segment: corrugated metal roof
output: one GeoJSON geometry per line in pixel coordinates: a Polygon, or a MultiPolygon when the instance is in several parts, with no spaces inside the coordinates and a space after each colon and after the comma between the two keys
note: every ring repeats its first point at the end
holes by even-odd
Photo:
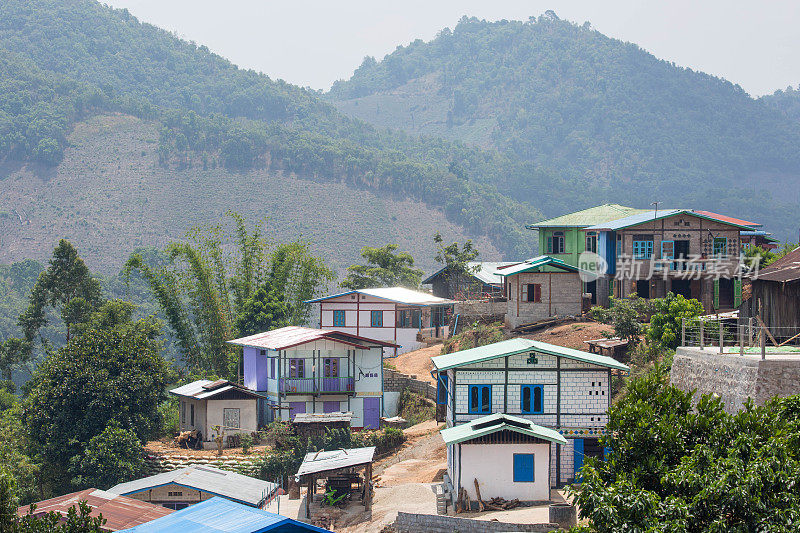
{"type": "Polygon", "coordinates": [[[219,380],[215,382],[207,380],[198,380],[193,382],[171,390],[169,392],[174,395],[199,399],[207,399],[231,390],[235,390],[244,394],[250,395],[254,398],[261,398],[264,396],[244,387],[239,386],[225,380],[219,380]]]}
{"type": "Polygon", "coordinates": [[[346,344],[364,349],[370,348],[370,344],[379,346],[392,347],[398,346],[390,342],[362,337],[343,332],[295,326],[289,326],[266,332],[260,333],[245,337],[226,341],[232,344],[263,349],[280,350],[320,340],[329,340],[346,344]]]}
{"type": "Polygon", "coordinates": [[[770,242],[780,242],[780,240],[771,236],[772,234],[763,230],[755,230],[751,231],[740,231],[740,236],[751,236],[762,237],[765,241],[770,242]]]}
{"type": "Polygon", "coordinates": [[[494,413],[463,424],[441,430],[440,432],[446,445],[455,444],[473,439],[500,431],[506,430],[527,435],[556,443],[567,445],[566,439],[556,431],[548,428],[537,425],[526,419],[502,413],[494,413]]]}
{"type": "Polygon", "coordinates": [[[731,222],[732,218],[719,215],[710,216],[702,212],[689,209],[660,209],[656,211],[651,210],[616,220],[607,223],[597,224],[584,229],[588,231],[615,231],[637,225],[654,220],[658,220],[679,214],[685,214],[719,222],[747,230],[754,229],[750,226],[744,225],[731,222]]]}
{"type": "Polygon", "coordinates": [[[763,224],[748,221],[724,215],[704,210],[693,210],[695,213],[707,216],[708,217],[742,226],[746,226],[755,228],[763,226],[763,224]]]}
{"type": "MultiPolygon", "coordinates": [[[[481,266],[479,270],[472,272],[472,276],[484,283],[495,285],[502,285],[503,280],[498,274],[498,269],[518,264],[520,261],[512,261],[508,262],[467,262],[468,269],[472,269],[477,266],[481,266]]],[[[431,284],[436,277],[445,271],[447,267],[443,267],[438,270],[422,281],[422,284],[431,284]]]]}
{"type": "Polygon", "coordinates": [[[768,281],[786,282],[793,281],[800,279],[800,246],[783,257],[777,260],[767,267],[759,271],[757,278],[753,281],[761,280],[768,281]]]}
{"type": "Polygon", "coordinates": [[[298,481],[301,476],[354,466],[362,465],[373,461],[375,451],[375,447],[365,447],[342,450],[311,452],[307,453],[295,477],[298,481]]]}
{"type": "Polygon", "coordinates": [[[638,213],[647,211],[646,210],[628,207],[617,204],[604,204],[579,211],[563,215],[526,226],[527,229],[536,229],[546,227],[584,227],[604,223],[638,213]]]}
{"type": "Polygon", "coordinates": [[[307,303],[315,303],[338,297],[356,293],[375,297],[402,304],[409,305],[426,306],[447,305],[456,303],[452,300],[437,297],[427,293],[413,290],[402,287],[385,287],[383,288],[361,289],[344,292],[307,301],[307,303]]]}
{"type": "Polygon", "coordinates": [[[328,413],[300,413],[296,415],[293,421],[294,424],[311,423],[350,422],[353,416],[353,412],[330,412],[328,413]]]}
{"type": "Polygon", "coordinates": [[[437,370],[441,371],[470,364],[525,352],[536,352],[563,357],[618,370],[628,371],[629,367],[609,357],[524,338],[514,338],[487,345],[433,357],[432,361],[437,370]]]}
{"type": "Polygon", "coordinates": [[[535,271],[544,266],[550,266],[571,272],[581,272],[578,268],[568,264],[562,260],[548,256],[540,256],[526,260],[523,262],[504,269],[498,272],[498,276],[505,277],[524,272],[535,271]]]}
{"type": "Polygon", "coordinates": [[[126,530],[125,533],[226,533],[262,533],[275,530],[288,531],[308,531],[322,533],[330,533],[329,530],[303,523],[283,516],[215,497],[175,512],[170,515],[136,527],[126,530]]]}
{"type": "Polygon", "coordinates": [[[253,506],[258,506],[277,489],[277,485],[266,481],[205,465],[194,465],[172,471],[166,472],[124,483],[111,487],[108,491],[115,494],[129,495],[156,487],[173,483],[186,487],[210,493],[253,506]]]}
{"type": "MultiPolygon", "coordinates": [[[[161,506],[96,489],[91,488],[42,501],[36,503],[36,510],[34,515],[38,516],[52,511],[65,516],[73,506],[77,506],[80,501],[85,501],[92,509],[91,516],[95,517],[101,514],[107,523],[102,528],[111,532],[149,522],[163,516],[171,514],[172,510],[161,506]]],[[[29,506],[20,506],[17,515],[22,516],[28,514],[29,506]]]]}

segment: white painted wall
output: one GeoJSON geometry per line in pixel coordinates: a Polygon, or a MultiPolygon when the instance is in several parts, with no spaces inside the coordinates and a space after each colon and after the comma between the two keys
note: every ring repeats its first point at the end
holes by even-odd
{"type": "Polygon", "coordinates": [[[550,500],[550,485],[549,481],[550,465],[550,444],[474,444],[462,443],[461,448],[461,485],[473,500],[477,498],[473,479],[478,479],[482,500],[487,501],[494,497],[501,497],[509,500],[517,498],[523,501],[550,500]],[[534,482],[513,482],[513,457],[514,453],[534,453],[534,482]]]}

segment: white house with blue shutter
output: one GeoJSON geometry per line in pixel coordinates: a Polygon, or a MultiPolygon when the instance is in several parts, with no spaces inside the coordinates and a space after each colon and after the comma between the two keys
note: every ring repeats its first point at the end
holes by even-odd
{"type": "MultiPolygon", "coordinates": [[[[564,438],[565,442],[548,441],[553,448],[545,467],[549,467],[549,472],[538,472],[537,479],[547,478],[553,488],[573,481],[586,456],[603,457],[604,451],[598,440],[605,432],[607,411],[611,404],[611,380],[614,373],[627,373],[630,368],[612,358],[524,338],[516,338],[488,345],[439,356],[432,358],[435,370],[438,374],[438,403],[446,405],[446,421],[448,429],[468,424],[492,414],[505,414],[531,422],[535,426],[553,430],[564,438]]],[[[448,471],[454,475],[463,466],[464,459],[456,445],[448,445],[448,471]]],[[[493,458],[496,467],[514,459],[510,457],[493,458]]],[[[483,494],[484,498],[507,495],[501,494],[483,494]]],[[[496,441],[495,446],[507,444],[501,440],[496,441]]]]}

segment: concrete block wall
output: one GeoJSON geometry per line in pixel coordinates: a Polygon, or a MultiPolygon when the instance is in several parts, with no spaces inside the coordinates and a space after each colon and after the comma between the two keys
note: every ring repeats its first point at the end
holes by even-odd
{"type": "Polygon", "coordinates": [[[752,398],[757,405],[762,405],[771,398],[800,394],[800,356],[794,355],[768,354],[765,360],[760,360],[760,355],[743,357],[736,354],[718,354],[713,351],[690,347],[679,347],[673,359],[670,381],[674,386],[687,391],[696,390],[695,402],[704,394],[717,394],[725,405],[726,412],[737,413],[743,406],[747,398],[752,398]]]}
{"type": "Polygon", "coordinates": [[[609,408],[609,395],[608,371],[601,371],[573,373],[568,372],[562,373],[561,384],[562,414],[570,414],[604,412],[609,408]]]}
{"type": "Polygon", "coordinates": [[[385,391],[401,392],[406,389],[412,390],[410,391],[436,402],[436,387],[425,381],[420,380],[408,375],[389,369],[384,368],[383,385],[385,391]]]}
{"type": "Polygon", "coordinates": [[[553,523],[523,524],[471,519],[447,516],[418,514],[399,512],[394,525],[394,530],[399,533],[421,533],[425,532],[444,533],[452,533],[456,531],[460,533],[506,532],[539,532],[544,533],[558,529],[558,524],[553,523]]]}
{"type": "MultiPolygon", "coordinates": [[[[560,464],[561,479],[559,480],[559,484],[564,484],[572,481],[574,477],[574,439],[567,439],[567,445],[560,446],[560,455],[561,459],[560,464]]],[[[551,480],[556,480],[557,473],[556,462],[556,453],[551,454],[550,471],[551,480]]],[[[553,444],[554,449],[557,447],[553,444]]]]}

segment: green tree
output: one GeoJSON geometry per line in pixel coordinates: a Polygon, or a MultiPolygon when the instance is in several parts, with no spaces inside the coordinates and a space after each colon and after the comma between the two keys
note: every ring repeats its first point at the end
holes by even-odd
{"type": "Polygon", "coordinates": [[[680,344],[681,338],[682,324],[684,319],[689,320],[695,319],[704,313],[702,304],[697,299],[687,299],[681,295],[668,292],[665,298],[659,298],[651,300],[653,314],[646,332],[648,343],[674,349],[680,344]]]}
{"type": "Polygon", "coordinates": [[[239,335],[247,336],[281,327],[287,324],[288,309],[282,297],[268,284],[258,289],[244,304],[236,319],[236,328],[239,335]]]}
{"type": "Polygon", "coordinates": [[[457,241],[445,246],[443,236],[437,232],[434,236],[434,242],[437,246],[436,261],[445,267],[445,279],[450,287],[450,292],[456,295],[474,289],[473,284],[469,281],[472,275],[481,268],[477,265],[470,267],[469,263],[475,261],[480,255],[470,239],[460,246],[457,241]]]}
{"type": "Polygon", "coordinates": [[[608,309],[597,305],[591,309],[591,316],[600,322],[612,325],[614,329],[614,336],[627,340],[632,344],[638,343],[645,328],[642,322],[642,318],[649,310],[651,302],[635,295],[622,299],[610,297],[608,309]]]}
{"type": "MultiPolygon", "coordinates": [[[[239,370],[238,357],[240,351],[226,342],[241,334],[236,325],[245,311],[249,314],[241,321],[242,326],[256,327],[259,307],[274,297],[285,306],[285,319],[275,323],[302,325],[308,322],[311,307],[306,301],[313,298],[335,276],[324,262],[311,254],[308,243],[300,242],[280,244],[269,250],[262,236],[261,223],[249,231],[239,214],[229,212],[234,229],[219,225],[195,228],[189,232],[189,242],[173,243],[166,250],[171,261],[164,267],[151,267],[137,254],[132,255],[124,267],[127,272],[138,270],[147,281],[166,316],[168,323],[175,335],[185,363],[192,369],[230,378],[236,377],[239,370]],[[261,287],[265,290],[256,302],[254,295],[261,287]]],[[[278,320],[282,312],[280,306],[270,310],[278,320]]]]}
{"type": "Polygon", "coordinates": [[[574,530],[601,533],[624,531],[683,532],[703,532],[796,531],[800,524],[800,497],[794,482],[800,478],[800,453],[796,444],[800,433],[800,397],[777,398],[758,408],[750,402],[736,415],[726,413],[719,399],[706,394],[693,406],[693,393],[685,392],[667,384],[668,375],[662,367],[656,367],[651,373],[629,381],[627,395],[609,410],[609,422],[602,444],[612,449],[604,461],[587,459],[580,473],[581,485],[571,487],[581,518],[588,519],[588,525],[574,530]]]}
{"type": "Polygon", "coordinates": [[[70,466],[70,472],[73,476],[72,484],[78,487],[94,487],[106,489],[119,483],[130,481],[141,476],[145,466],[141,442],[134,431],[122,428],[118,420],[112,419],[101,433],[91,438],[82,453],[72,458],[70,466]]]}
{"type": "Polygon", "coordinates": [[[31,345],[34,341],[39,331],[47,323],[46,308],[51,307],[58,311],[66,326],[66,341],[71,340],[70,329],[76,323],[82,321],[91,309],[102,301],[100,283],[91,273],[70,242],[62,239],[55,249],[47,269],[41,273],[31,292],[28,308],[20,318],[19,323],[23,330],[25,340],[31,345]]]}
{"type": "Polygon", "coordinates": [[[418,289],[424,272],[414,267],[414,259],[408,252],[395,253],[399,245],[389,244],[379,248],[363,247],[360,254],[366,261],[368,265],[353,265],[347,268],[347,275],[340,285],[345,288],[355,289],[400,286],[412,289],[418,289]]]}
{"type": "Polygon", "coordinates": [[[50,479],[55,490],[65,490],[71,487],[67,469],[74,457],[80,456],[93,437],[100,435],[112,420],[118,422],[121,427],[134,433],[141,442],[153,436],[160,426],[158,405],[165,397],[166,386],[173,380],[173,373],[160,355],[160,326],[154,319],[142,319],[113,327],[87,330],[43,361],[34,374],[28,395],[24,403],[24,418],[32,449],[47,467],[42,470],[50,479]]]}
{"type": "Polygon", "coordinates": [[[16,494],[23,504],[44,498],[45,488],[40,483],[40,466],[32,456],[31,446],[27,436],[27,432],[21,420],[22,414],[21,406],[15,401],[13,406],[0,412],[0,464],[5,466],[13,472],[16,479],[16,494]]]}

